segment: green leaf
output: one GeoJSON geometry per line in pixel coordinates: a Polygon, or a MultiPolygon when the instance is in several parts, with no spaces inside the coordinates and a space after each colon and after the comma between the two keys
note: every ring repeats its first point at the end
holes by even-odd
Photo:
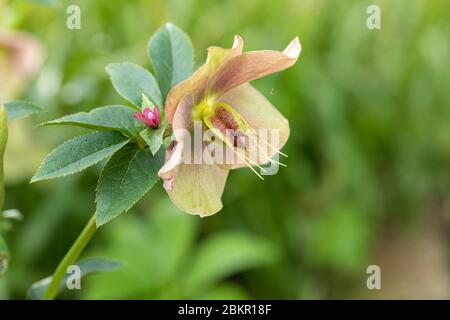
{"type": "Polygon", "coordinates": [[[140,135],[147,144],[149,147],[153,155],[157,153],[162,145],[163,145],[163,138],[164,132],[168,124],[166,123],[160,125],[157,129],[151,129],[149,128],[144,130],[140,132],[140,135]]]}
{"type": "Polygon", "coordinates": [[[33,182],[65,176],[78,172],[87,168],[110,156],[131,140],[116,132],[106,131],[100,131],[78,137],[65,142],[52,151],[45,159],[36,173],[30,181],[33,182]]]}
{"type": "Polygon", "coordinates": [[[71,125],[98,130],[111,130],[120,132],[125,135],[130,137],[137,136],[146,126],[134,118],[133,115],[136,111],[129,107],[118,105],[111,105],[97,108],[89,112],[81,112],[73,114],[54,120],[40,124],[39,126],[60,125],[71,125]]]}
{"type": "Polygon", "coordinates": [[[144,94],[152,100],[157,105],[161,107],[162,105],[162,99],[159,87],[153,75],[147,70],[138,65],[126,62],[128,63],[116,63],[110,64],[105,68],[110,77],[114,87],[119,94],[133,104],[140,110],[142,105],[142,94],[144,94]]]}
{"type": "Polygon", "coordinates": [[[200,292],[214,284],[216,282],[228,276],[257,267],[262,266],[275,261],[278,254],[277,250],[271,243],[264,239],[240,232],[224,232],[221,234],[217,234],[203,243],[193,261],[192,267],[185,274],[186,287],[192,292],[200,292]]]}
{"type": "MultiPolygon", "coordinates": [[[[122,263],[120,262],[97,257],[93,257],[81,261],[76,264],[80,269],[81,277],[97,273],[110,272],[114,271],[121,267],[122,263]]],[[[52,275],[33,284],[29,289],[27,293],[27,298],[35,300],[41,300],[46,290],[52,279],[52,275]]],[[[66,283],[68,278],[71,274],[66,274],[59,284],[59,293],[66,287],[66,283]]]]}
{"type": "Polygon", "coordinates": [[[1,276],[6,273],[7,269],[8,269],[9,261],[10,257],[8,248],[4,239],[0,234],[0,276],[1,276]]]}
{"type": "Polygon", "coordinates": [[[8,137],[7,120],[7,114],[4,105],[0,105],[0,210],[3,208],[5,195],[4,186],[4,170],[3,165],[4,159],[3,159],[5,151],[7,141],[8,137]]]}
{"type": "Polygon", "coordinates": [[[192,74],[194,66],[194,53],[191,41],[187,35],[180,29],[171,23],[167,23],[156,32],[152,37],[149,42],[148,48],[149,56],[156,74],[157,79],[160,86],[162,95],[164,99],[171,88],[180,82],[186,79],[192,74]]]}
{"type": "Polygon", "coordinates": [[[27,117],[33,114],[35,114],[43,111],[42,107],[30,102],[24,101],[10,101],[12,102],[8,102],[4,103],[8,115],[8,119],[12,120],[13,119],[19,119],[27,117]]]}
{"type": "Polygon", "coordinates": [[[152,188],[158,180],[157,172],[163,164],[164,158],[164,150],[162,149],[154,156],[146,149],[139,148],[136,144],[128,144],[114,154],[104,168],[99,179],[97,187],[96,200],[97,205],[96,218],[97,226],[101,226],[129,209],[152,188]]]}

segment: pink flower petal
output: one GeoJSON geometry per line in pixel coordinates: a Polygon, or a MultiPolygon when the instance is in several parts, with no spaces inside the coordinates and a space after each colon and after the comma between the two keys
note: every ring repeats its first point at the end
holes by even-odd
{"type": "Polygon", "coordinates": [[[146,117],[148,117],[148,114],[152,112],[151,111],[150,108],[145,108],[142,113],[144,113],[142,114],[146,117]]]}

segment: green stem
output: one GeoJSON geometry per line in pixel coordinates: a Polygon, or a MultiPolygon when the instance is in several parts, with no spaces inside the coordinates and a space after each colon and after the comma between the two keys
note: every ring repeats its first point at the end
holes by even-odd
{"type": "Polygon", "coordinates": [[[74,264],[83,250],[89,242],[96,230],[95,213],[89,221],[72,246],[61,261],[55,271],[53,275],[52,280],[44,294],[43,299],[48,300],[53,300],[58,292],[59,286],[66,273],[69,266],[74,264]]]}

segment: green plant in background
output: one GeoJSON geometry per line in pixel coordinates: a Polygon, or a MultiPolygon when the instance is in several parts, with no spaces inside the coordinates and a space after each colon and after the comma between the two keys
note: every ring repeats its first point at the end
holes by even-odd
{"type": "MultiPolygon", "coordinates": [[[[192,127],[192,122],[199,119],[206,128],[211,129],[224,145],[245,160],[245,164],[256,172],[252,167],[271,161],[271,157],[287,140],[289,133],[288,121],[266,100],[254,89],[247,85],[248,82],[285,69],[293,65],[299,56],[301,47],[298,38],[294,39],[283,52],[265,50],[243,53],[243,39],[236,35],[232,49],[210,47],[207,62],[192,75],[194,54],[191,43],[186,34],[177,27],[168,22],[149,41],[149,53],[157,79],[150,72],[139,66],[131,63],[109,64],[106,69],[117,92],[132,104],[131,106],[119,105],[110,105],[97,108],[89,112],[80,112],[44,123],[40,126],[68,125],[91,129],[96,132],[66,141],[47,156],[31,180],[33,182],[65,176],[76,173],[109,158],[98,180],[96,192],[96,212],[58,266],[53,275],[34,284],[29,291],[29,297],[48,299],[53,299],[63,286],[67,268],[75,262],[94,234],[96,229],[127,211],[149,191],[162,176],[165,181],[165,186],[174,204],[186,212],[203,216],[212,214],[221,209],[221,195],[230,165],[209,164],[199,165],[182,165],[184,140],[176,130],[182,129],[184,136],[192,127]],[[269,152],[260,160],[252,161],[248,156],[248,150],[238,146],[225,135],[225,129],[237,130],[246,137],[256,138],[258,150],[262,150],[255,128],[273,129],[281,131],[280,144],[275,147],[264,141],[264,149],[270,146],[269,152]],[[159,108],[165,104],[164,114],[160,114],[159,108]],[[167,145],[166,164],[163,163],[167,145]],[[169,129],[173,129],[174,142],[169,129]]],[[[94,271],[101,271],[108,262],[101,260],[91,264],[94,271]]]]}
{"type": "Polygon", "coordinates": [[[6,272],[9,264],[10,254],[6,242],[2,236],[3,232],[8,231],[11,227],[9,220],[13,219],[20,220],[22,215],[16,210],[12,210],[2,211],[5,201],[4,178],[4,155],[8,138],[8,128],[7,124],[8,120],[19,119],[27,117],[31,115],[42,111],[43,110],[40,106],[24,101],[10,101],[0,105],[0,276],[6,272]]]}
{"type": "MultiPolygon", "coordinates": [[[[236,231],[268,241],[281,254],[271,263],[233,273],[216,283],[240,286],[250,298],[277,299],[316,299],[361,297],[360,292],[376,299],[391,294],[388,267],[389,257],[401,257],[394,242],[404,238],[416,251],[403,258],[411,266],[417,266],[416,259],[428,253],[448,252],[450,149],[448,126],[450,119],[447,63],[450,1],[444,0],[377,0],[382,12],[382,30],[369,30],[366,26],[366,9],[373,1],[274,1],[145,1],[133,0],[118,2],[113,6],[107,1],[61,1],[54,7],[23,1],[8,1],[0,11],[0,24],[12,30],[30,33],[48,50],[45,63],[34,81],[27,83],[23,98],[45,105],[49,115],[9,123],[11,135],[7,150],[5,179],[7,191],[6,208],[19,208],[26,217],[6,238],[13,254],[8,272],[0,281],[0,299],[23,299],[29,284],[52,273],[55,261],[62,257],[94,210],[94,188],[104,161],[86,170],[84,174],[46,182],[29,184],[28,180],[44,155],[69,138],[86,132],[74,126],[40,129],[37,136],[32,127],[39,122],[90,109],[94,106],[117,104],[117,95],[104,72],[104,66],[117,61],[131,61],[151,69],[146,52],[149,32],[169,20],[181,26],[195,41],[197,61],[204,61],[207,52],[201,49],[213,43],[226,48],[237,31],[248,40],[247,49],[282,48],[291,40],[292,34],[300,34],[305,49],[301,64],[282,73],[262,79],[254,84],[289,120],[293,129],[285,149],[287,168],[259,183],[249,170],[231,171],[223,196],[224,207],[220,213],[200,222],[191,253],[197,252],[205,240],[223,231],[236,231]],[[382,292],[367,292],[365,269],[371,263],[380,263],[384,276],[382,292]],[[76,3],[81,7],[83,28],[75,31],[65,29],[67,6],[76,3]],[[440,238],[439,245],[426,250],[416,240],[426,228],[433,228],[428,239],[440,238]]],[[[152,294],[144,291],[154,283],[150,259],[160,261],[165,252],[143,246],[133,254],[127,252],[126,242],[141,243],[137,235],[152,230],[150,219],[161,210],[175,210],[162,188],[154,188],[131,211],[97,234],[82,259],[100,255],[123,261],[123,267],[115,272],[95,276],[83,282],[83,290],[64,291],[60,298],[108,297],[108,293],[119,287],[127,292],[124,297],[178,297],[166,288],[152,294]],[[120,237],[121,249],[115,250],[120,237]]],[[[442,272],[414,269],[433,276],[428,285],[413,285],[410,267],[402,269],[395,277],[402,284],[403,294],[390,296],[407,298],[429,288],[444,288],[448,278],[449,264],[425,261],[442,272]]],[[[169,221],[157,227],[158,233],[175,234],[169,221]]],[[[185,271],[183,267],[174,272],[174,279],[182,278],[185,271]]],[[[440,297],[449,298],[448,294],[441,290],[440,297]]]]}
{"type": "Polygon", "coordinates": [[[87,253],[94,256],[102,254],[124,261],[125,267],[114,273],[106,274],[90,279],[83,296],[89,299],[225,299],[249,298],[250,294],[246,289],[232,281],[223,281],[233,276],[259,268],[274,265],[281,255],[279,249],[272,243],[263,237],[236,230],[232,231],[222,230],[203,238],[200,246],[195,246],[200,233],[201,221],[180,213],[170,202],[161,200],[154,204],[151,216],[138,218],[134,215],[127,215],[121,218],[120,222],[111,224],[102,233],[106,243],[105,247],[94,248],[87,253]]]}
{"type": "MultiPolygon", "coordinates": [[[[5,194],[3,180],[4,178],[3,159],[4,153],[6,146],[8,132],[7,127],[7,118],[6,111],[3,105],[0,105],[0,210],[2,210],[4,203],[5,194]]],[[[6,270],[8,265],[9,255],[8,249],[5,241],[0,233],[0,275],[7,271],[6,270]]]]}

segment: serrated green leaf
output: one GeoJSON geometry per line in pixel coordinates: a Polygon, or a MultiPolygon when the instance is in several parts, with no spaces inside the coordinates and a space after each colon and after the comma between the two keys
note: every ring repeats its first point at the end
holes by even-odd
{"type": "Polygon", "coordinates": [[[148,149],[143,149],[134,144],[128,144],[114,154],[104,168],[99,179],[97,187],[96,200],[97,207],[96,214],[96,220],[97,226],[101,226],[129,209],[152,188],[158,180],[157,172],[163,164],[164,158],[164,150],[162,149],[154,156],[150,153],[148,149]]]}
{"type": "Polygon", "coordinates": [[[162,145],[163,145],[163,138],[164,132],[167,126],[167,123],[165,123],[160,125],[157,129],[151,129],[149,128],[142,131],[141,131],[140,135],[147,144],[149,147],[153,155],[157,153],[162,145]]]}
{"type": "Polygon", "coordinates": [[[159,87],[153,75],[147,70],[136,64],[125,62],[127,63],[116,63],[110,64],[105,68],[110,77],[114,87],[121,96],[136,106],[139,111],[142,105],[142,94],[149,98],[158,106],[162,107],[162,99],[159,87]]]}
{"type": "MultiPolygon", "coordinates": [[[[93,257],[81,261],[76,264],[80,269],[80,276],[83,277],[96,273],[111,272],[116,270],[122,266],[121,262],[111,260],[97,257],[93,257]]],[[[27,293],[27,298],[35,300],[40,300],[42,299],[47,288],[51,282],[53,276],[49,276],[33,284],[29,289],[27,293]]],[[[66,287],[66,283],[70,275],[66,274],[59,284],[59,293],[66,287]]]]}
{"type": "Polygon", "coordinates": [[[205,241],[198,251],[197,255],[193,259],[192,267],[187,271],[184,278],[186,282],[186,286],[193,292],[200,292],[220,280],[226,277],[236,273],[267,264],[276,260],[278,253],[275,247],[269,242],[261,238],[240,232],[224,232],[220,234],[217,234],[205,241]]]}
{"type": "Polygon", "coordinates": [[[111,105],[97,108],[89,112],[81,112],[65,116],[61,118],[46,122],[39,125],[39,126],[60,125],[71,125],[98,130],[108,130],[117,131],[127,136],[131,137],[139,135],[139,132],[147,127],[134,118],[133,115],[136,111],[129,107],[118,105],[111,105]]]}
{"type": "Polygon", "coordinates": [[[167,23],[156,32],[150,39],[148,47],[149,56],[156,74],[156,77],[160,86],[164,101],[171,88],[180,82],[186,79],[192,74],[194,66],[194,53],[192,44],[189,38],[181,29],[170,23],[167,23]]]}
{"type": "Polygon", "coordinates": [[[87,168],[110,156],[131,140],[117,132],[105,131],[99,131],[72,139],[67,141],[52,151],[45,159],[31,180],[33,182],[60,177],[69,175],[78,172],[87,168]]]}
{"type": "Polygon", "coordinates": [[[9,263],[9,257],[10,259],[9,252],[9,251],[5,241],[1,235],[0,236],[0,276],[2,276],[7,271],[9,263]]]}
{"type": "Polygon", "coordinates": [[[8,120],[19,119],[24,118],[29,116],[43,111],[44,109],[40,106],[36,104],[30,102],[24,101],[12,101],[4,103],[8,116],[8,120]]]}
{"type": "Polygon", "coordinates": [[[7,114],[4,106],[0,104],[0,210],[3,208],[4,202],[5,193],[4,188],[4,170],[3,166],[4,158],[4,154],[8,137],[7,120],[7,114]]]}

